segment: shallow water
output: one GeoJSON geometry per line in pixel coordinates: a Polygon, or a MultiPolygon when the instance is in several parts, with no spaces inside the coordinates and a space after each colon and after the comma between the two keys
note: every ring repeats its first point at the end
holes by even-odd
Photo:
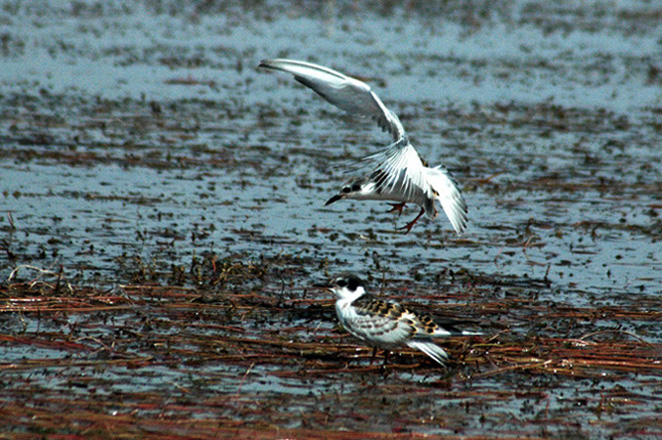
{"type": "MultiPolygon", "coordinates": [[[[5,290],[15,282],[44,281],[54,285],[55,273],[72,286],[87,286],[131,298],[124,285],[181,285],[212,297],[256,292],[268,299],[323,300],[328,294],[309,288],[316,280],[341,271],[355,271],[371,278],[373,288],[409,302],[446,309],[460,303],[475,305],[462,310],[489,336],[507,328],[504,340],[530,341],[529,337],[576,338],[606,330],[616,343],[662,344],[656,321],[662,284],[662,168],[659,147],[662,143],[662,64],[660,11],[655,3],[619,2],[613,9],[597,3],[568,4],[467,2],[434,10],[413,1],[408,8],[357,10],[355,3],[322,2],[320,7],[267,1],[257,10],[224,2],[203,7],[195,2],[72,2],[6,2],[0,8],[5,29],[0,47],[3,67],[0,77],[0,184],[2,192],[0,277],[5,290]],[[407,236],[396,230],[417,213],[414,207],[397,219],[382,202],[344,202],[323,206],[344,180],[343,164],[381,149],[390,140],[371,123],[346,116],[286,76],[257,70],[261,58],[287,57],[318,62],[364,79],[401,118],[419,152],[432,164],[444,163],[462,184],[471,215],[467,233],[457,237],[442,214],[435,221],[422,220],[407,236]],[[218,285],[196,271],[200,261],[263,263],[266,275],[218,285]],[[595,310],[595,317],[578,323],[569,310],[595,310]],[[512,304],[512,309],[495,311],[498,302],[512,304]]],[[[171,383],[204,396],[194,417],[251,420],[234,406],[219,408],[213,394],[227,395],[272,406],[280,399],[290,402],[273,414],[273,425],[296,429],[310,423],[292,416],[307,410],[331,413],[327,428],[477,435],[605,435],[629,432],[628,417],[654,418],[659,399],[658,370],[637,376],[609,370],[584,372],[578,380],[532,372],[471,379],[489,370],[489,364],[453,373],[448,381],[397,370],[386,381],[375,370],[339,372],[330,359],[288,352],[284,366],[272,360],[218,363],[205,356],[195,340],[233,335],[226,330],[181,329],[179,321],[144,330],[134,316],[167,313],[159,299],[138,302],[129,312],[70,313],[67,322],[49,329],[55,341],[71,330],[79,338],[113,339],[121,326],[156,341],[185,331],[194,341],[158,362],[88,371],[96,392],[136,399],[133,393],[165,391],[171,383]],[[638,389],[634,404],[594,416],[620,389],[638,389]],[[366,404],[394,396],[381,410],[384,421],[400,411],[403,423],[373,424],[366,404]],[[542,384],[520,395],[511,390],[529,386],[529,373],[542,384]],[[407,389],[421,386],[420,399],[407,400],[407,389]],[[335,396],[334,404],[322,411],[326,393],[335,396]],[[123,324],[103,327],[108,315],[123,324]],[[445,424],[432,421],[451,411],[445,424]],[[495,402],[481,400],[491,392],[495,402]]],[[[97,359],[94,351],[32,345],[51,324],[43,315],[19,314],[9,300],[2,332],[32,337],[2,345],[4,366],[19,365],[7,390],[18,391],[34,373],[29,359],[97,359]]],[[[291,325],[276,307],[241,321],[226,323],[225,312],[246,300],[241,297],[204,321],[243,328],[248,339],[285,330],[292,340],[338,342],[330,307],[291,325]]],[[[49,368],[29,385],[44,395],[70,387],[71,377],[95,367],[85,363],[49,368]]],[[[140,357],[154,349],[138,344],[124,354],[140,357]]],[[[78,394],[89,397],[89,387],[78,387],[78,394]]]]}

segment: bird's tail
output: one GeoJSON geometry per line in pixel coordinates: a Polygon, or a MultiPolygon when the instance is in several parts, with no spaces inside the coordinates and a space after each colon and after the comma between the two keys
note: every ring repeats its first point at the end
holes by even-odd
{"type": "Polygon", "coordinates": [[[483,333],[478,331],[472,331],[462,330],[460,333],[461,336],[479,336],[483,335],[483,333]]]}
{"type": "Polygon", "coordinates": [[[409,347],[417,349],[421,351],[438,363],[444,367],[449,357],[446,351],[437,345],[431,342],[417,340],[413,340],[406,343],[409,347]]]}
{"type": "Polygon", "coordinates": [[[432,187],[438,192],[438,200],[456,232],[460,235],[466,228],[468,219],[467,214],[467,205],[457,182],[442,164],[434,168],[426,168],[427,178],[432,187]]]}

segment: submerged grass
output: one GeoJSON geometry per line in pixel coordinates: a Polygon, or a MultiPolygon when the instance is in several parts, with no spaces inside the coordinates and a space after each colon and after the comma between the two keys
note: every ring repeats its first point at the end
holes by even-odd
{"type": "MultiPolygon", "coordinates": [[[[15,277],[0,289],[0,313],[4,316],[0,344],[6,355],[0,365],[3,378],[0,417],[9,421],[0,433],[9,438],[30,438],[37,434],[53,438],[85,437],[178,438],[458,438],[481,439],[490,437],[469,429],[464,435],[452,434],[456,427],[480,416],[470,411],[448,413],[443,423],[420,419],[421,409],[440,399],[473,408],[495,405],[521,406],[516,417],[526,422],[518,433],[535,439],[538,425],[557,434],[572,426],[563,417],[549,415],[541,420],[525,415],[529,404],[538,407],[543,400],[549,412],[567,411],[570,418],[586,416],[586,405],[561,410],[553,397],[589,380],[566,398],[590,402],[590,415],[641,414],[645,436],[654,432],[660,390],[654,384],[662,375],[662,345],[623,329],[613,328],[577,334],[576,323],[627,320],[644,324],[659,322],[660,311],[607,308],[588,309],[516,300],[477,299],[476,293],[491,291],[495,287],[474,274],[471,294],[457,293],[451,303],[434,305],[434,293],[423,290],[411,294],[430,301],[421,308],[476,320],[486,336],[449,339],[441,342],[454,359],[448,370],[441,370],[420,353],[407,349],[398,350],[386,366],[372,360],[372,349],[357,344],[336,326],[332,300],[325,293],[301,286],[306,275],[285,270],[294,266],[289,258],[280,255],[255,267],[254,263],[213,259],[215,266],[201,287],[128,284],[109,291],[68,284],[61,272],[38,271],[38,278],[18,282],[15,277]],[[379,420],[386,420],[387,433],[363,431],[379,420]],[[503,384],[539,383],[510,393],[503,384]],[[604,384],[628,383],[609,392],[604,384]],[[534,322],[539,332],[521,331],[534,322]],[[408,426],[407,432],[397,433],[397,426],[408,426]],[[436,437],[419,436],[416,432],[441,435],[436,437]],[[338,408],[328,407],[327,395],[338,408]],[[362,403],[368,393],[373,404],[362,403]]],[[[489,421],[501,430],[513,422],[509,418],[489,421]]]]}

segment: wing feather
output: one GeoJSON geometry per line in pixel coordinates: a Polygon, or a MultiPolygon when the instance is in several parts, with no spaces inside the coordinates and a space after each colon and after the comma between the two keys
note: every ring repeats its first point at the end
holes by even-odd
{"type": "Polygon", "coordinates": [[[396,114],[388,109],[366,83],[331,69],[311,63],[301,61],[285,59],[262,60],[259,67],[291,73],[297,81],[311,89],[332,104],[349,113],[363,117],[369,117],[374,119],[382,130],[387,131],[392,135],[394,142],[405,137],[405,130],[396,114]]]}
{"type": "Polygon", "coordinates": [[[386,347],[394,347],[400,345],[410,338],[415,331],[413,327],[402,320],[396,319],[405,313],[409,313],[400,304],[390,301],[379,299],[371,295],[365,295],[353,302],[355,314],[351,316],[346,316],[343,324],[348,331],[361,339],[386,347]]]}
{"type": "Polygon", "coordinates": [[[399,200],[415,203],[424,208],[429,218],[433,218],[437,215],[434,203],[436,194],[426,177],[426,168],[417,151],[409,142],[407,136],[401,140],[393,144],[383,151],[369,156],[363,159],[364,166],[370,169],[368,176],[376,185],[375,190],[384,197],[391,196],[393,200],[399,200]]]}
{"type": "Polygon", "coordinates": [[[432,219],[436,217],[435,199],[438,200],[456,232],[460,234],[465,230],[467,223],[467,206],[457,183],[445,167],[427,168],[416,150],[410,143],[399,118],[390,110],[383,103],[366,83],[323,66],[301,61],[285,59],[262,60],[259,67],[291,73],[297,81],[311,89],[332,104],[349,113],[363,117],[372,117],[382,129],[391,133],[394,143],[381,152],[366,157],[357,165],[350,168],[349,172],[361,169],[375,186],[375,198],[416,203],[424,209],[428,218],[432,219]]]}

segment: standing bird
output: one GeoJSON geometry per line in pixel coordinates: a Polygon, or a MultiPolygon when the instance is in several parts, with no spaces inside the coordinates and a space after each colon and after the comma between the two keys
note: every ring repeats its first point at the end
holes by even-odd
{"type": "Polygon", "coordinates": [[[438,216],[435,201],[438,200],[456,232],[460,234],[465,230],[467,222],[467,206],[456,181],[442,164],[433,168],[428,167],[411,143],[397,115],[387,108],[369,86],[363,82],[328,68],[307,62],[283,59],[262,60],[259,67],[291,73],[297,81],[310,88],[330,103],[351,114],[375,119],[380,127],[391,134],[393,142],[383,151],[363,158],[357,168],[362,170],[364,174],[345,183],[339,192],[327,201],[326,206],[344,198],[360,200],[381,200],[394,201],[392,211],[402,212],[406,203],[414,203],[420,206],[421,210],[417,217],[402,228],[407,234],[424,213],[430,220],[438,216]]]}
{"type": "Polygon", "coordinates": [[[434,339],[455,336],[467,336],[478,335],[482,333],[459,330],[454,326],[463,322],[442,323],[434,320],[430,315],[413,312],[396,302],[380,299],[367,293],[363,281],[355,275],[345,275],[334,279],[328,287],[335,295],[337,299],[335,307],[338,318],[343,327],[354,336],[371,346],[387,350],[387,356],[389,350],[404,345],[420,350],[438,363],[443,366],[448,359],[446,351],[434,343],[434,339]]]}

